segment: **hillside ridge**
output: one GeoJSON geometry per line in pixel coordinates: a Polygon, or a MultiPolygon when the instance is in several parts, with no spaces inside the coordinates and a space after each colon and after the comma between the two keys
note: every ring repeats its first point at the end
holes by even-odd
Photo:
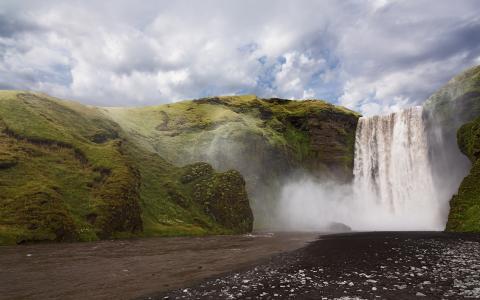
{"type": "Polygon", "coordinates": [[[128,139],[120,127],[96,108],[58,99],[37,93],[9,91],[0,91],[0,244],[53,240],[58,241],[92,240],[116,237],[166,235],[189,235],[246,232],[251,230],[253,220],[242,176],[233,170],[223,173],[215,172],[209,165],[176,167],[158,156],[144,151],[128,139]],[[192,174],[189,181],[181,180],[187,174],[192,174]]]}

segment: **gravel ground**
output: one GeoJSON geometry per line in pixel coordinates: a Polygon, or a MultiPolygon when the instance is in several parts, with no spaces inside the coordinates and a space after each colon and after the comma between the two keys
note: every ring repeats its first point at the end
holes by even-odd
{"type": "Polygon", "coordinates": [[[143,299],[373,299],[410,299],[414,298],[433,299],[451,299],[480,298],[480,235],[430,232],[377,232],[375,233],[355,233],[324,236],[302,249],[272,257],[268,262],[240,271],[207,280],[197,285],[183,288],[160,294],[146,295],[143,299]]]}
{"type": "Polygon", "coordinates": [[[130,299],[154,292],[160,292],[195,284],[202,280],[241,268],[258,265],[273,255],[303,247],[307,241],[315,240],[319,234],[311,233],[259,233],[253,234],[230,236],[188,237],[166,238],[150,238],[80,243],[62,243],[36,244],[0,247],[0,299],[130,299]]]}

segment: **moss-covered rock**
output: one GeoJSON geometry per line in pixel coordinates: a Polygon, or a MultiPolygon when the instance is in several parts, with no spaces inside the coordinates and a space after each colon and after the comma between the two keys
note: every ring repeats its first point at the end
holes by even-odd
{"type": "Polygon", "coordinates": [[[468,156],[472,163],[472,167],[469,174],[463,180],[456,195],[454,195],[450,203],[450,211],[447,226],[447,231],[476,232],[480,232],[480,143],[480,118],[477,119],[462,126],[458,131],[458,144],[463,153],[468,156]]]}
{"type": "Polygon", "coordinates": [[[113,236],[115,232],[136,233],[141,232],[143,228],[141,217],[140,196],[140,175],[138,170],[131,166],[125,166],[119,168],[106,177],[94,194],[96,201],[94,205],[94,209],[96,216],[93,224],[97,230],[97,235],[101,238],[107,238],[113,236]]]}
{"type": "MultiPolygon", "coordinates": [[[[3,225],[2,231],[6,231],[11,226],[17,234],[9,237],[13,242],[18,243],[49,240],[56,241],[73,241],[78,239],[78,232],[73,219],[60,194],[55,188],[36,185],[25,194],[20,193],[14,198],[2,201],[0,214],[3,225]]],[[[9,232],[4,232],[0,236],[0,242],[5,243],[9,242],[6,237],[9,232]]]]}
{"type": "Polygon", "coordinates": [[[184,171],[181,176],[180,181],[183,183],[189,183],[200,178],[211,176],[214,172],[212,166],[208,164],[203,162],[199,162],[194,164],[188,165],[184,168],[184,171]]]}
{"type": "Polygon", "coordinates": [[[450,211],[446,230],[455,231],[480,231],[477,221],[479,217],[478,212],[477,195],[479,191],[475,189],[480,183],[477,176],[478,168],[476,161],[476,152],[478,140],[475,136],[477,121],[471,122],[480,115],[480,66],[476,66],[463,72],[452,79],[437,92],[432,95],[424,104],[429,133],[430,156],[436,181],[436,188],[442,191],[449,191],[449,195],[456,193],[450,201],[450,211]],[[464,156],[469,156],[470,162],[464,156]]]}
{"type": "Polygon", "coordinates": [[[455,134],[458,128],[467,122],[471,121],[480,115],[480,66],[476,66],[465,71],[453,78],[438,91],[428,98],[424,105],[425,109],[436,122],[435,126],[439,126],[447,130],[451,131],[455,134]]]}
{"type": "MultiPolygon", "coordinates": [[[[238,201],[218,198],[225,205],[233,205],[227,211],[217,210],[215,214],[207,213],[204,203],[209,201],[194,197],[194,183],[206,180],[219,187],[223,175],[215,172],[209,164],[201,163],[181,168],[168,163],[158,155],[148,151],[128,135],[100,109],[57,99],[42,94],[11,91],[0,91],[0,244],[50,240],[55,241],[92,240],[108,238],[135,236],[208,234],[245,232],[251,228],[252,219],[248,199],[235,196],[238,201]],[[237,214],[238,203],[247,204],[237,214]],[[225,222],[224,215],[232,221],[225,222]],[[244,219],[244,224],[236,219],[244,219]]],[[[221,187],[246,196],[244,183],[231,180],[224,183],[221,187]]]]}
{"type": "Polygon", "coordinates": [[[239,233],[248,232],[252,230],[253,222],[253,217],[245,187],[245,182],[241,174],[233,170],[211,176],[196,177],[197,179],[193,184],[193,190],[194,200],[198,203],[203,206],[205,213],[212,217],[218,223],[234,232],[239,233]]]}
{"type": "Polygon", "coordinates": [[[350,181],[352,174],[354,135],[358,114],[343,108],[319,100],[297,101],[281,99],[261,99],[252,95],[208,98],[143,108],[96,108],[35,93],[10,91],[1,91],[0,96],[0,119],[2,135],[0,139],[0,202],[4,210],[0,218],[0,235],[10,242],[36,240],[91,240],[115,237],[231,233],[251,231],[253,219],[247,191],[258,215],[267,220],[285,178],[296,172],[303,172],[350,181]],[[54,200],[63,217],[51,224],[65,224],[65,238],[59,237],[55,226],[41,225],[44,235],[36,234],[27,226],[28,214],[19,215],[13,223],[7,216],[12,215],[18,195],[34,195],[39,191],[28,182],[47,187],[54,187],[55,193],[48,189],[39,194],[54,200]],[[218,174],[214,168],[225,172],[218,174]]]}
{"type": "MultiPolygon", "coordinates": [[[[332,177],[338,180],[349,181],[352,177],[355,130],[359,115],[347,109],[319,100],[298,101],[274,98],[270,99],[262,99],[253,95],[214,97],[143,108],[111,108],[103,111],[118,123],[131,139],[147,151],[158,154],[174,164],[183,165],[203,161],[210,163],[215,169],[224,170],[235,169],[245,176],[247,190],[255,213],[256,225],[260,227],[268,227],[279,192],[286,179],[296,172],[306,172],[316,176],[332,177]]],[[[181,180],[190,180],[190,175],[181,180]]]]}
{"type": "Polygon", "coordinates": [[[465,124],[459,129],[457,133],[457,137],[458,145],[460,149],[470,160],[474,164],[480,156],[480,119],[477,119],[471,122],[465,124]]]}

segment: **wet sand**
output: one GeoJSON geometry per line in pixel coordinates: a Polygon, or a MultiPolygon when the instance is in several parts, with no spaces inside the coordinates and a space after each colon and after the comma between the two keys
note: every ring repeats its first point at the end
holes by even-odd
{"type": "Polygon", "coordinates": [[[37,244],[0,247],[0,299],[129,299],[192,285],[214,276],[260,264],[272,255],[300,248],[310,241],[315,239],[318,235],[313,233],[287,233],[265,234],[260,233],[255,235],[139,239],[62,244],[37,244]]]}
{"type": "Polygon", "coordinates": [[[373,233],[354,233],[323,236],[318,240],[301,249],[272,257],[270,261],[239,272],[235,272],[205,281],[197,285],[155,295],[145,295],[145,299],[418,299],[449,299],[480,298],[480,234],[467,234],[432,232],[377,232],[373,233]]]}

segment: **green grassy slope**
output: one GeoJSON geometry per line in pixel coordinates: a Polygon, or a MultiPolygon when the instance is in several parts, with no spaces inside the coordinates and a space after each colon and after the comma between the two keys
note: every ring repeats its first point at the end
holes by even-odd
{"type": "Polygon", "coordinates": [[[434,116],[439,125],[445,128],[450,128],[454,133],[463,124],[472,120],[480,115],[480,66],[476,66],[456,76],[438,91],[431,96],[424,104],[424,108],[434,116]]]}
{"type": "Polygon", "coordinates": [[[229,96],[201,99],[151,107],[135,108],[106,108],[105,112],[123,127],[139,144],[154,152],[161,152],[167,160],[180,163],[199,155],[208,155],[208,150],[217,139],[227,139],[231,142],[243,142],[247,135],[260,138],[270,146],[288,154],[294,162],[309,167],[308,160],[317,164],[331,165],[335,164],[350,171],[353,161],[353,145],[354,131],[358,114],[344,108],[318,100],[304,101],[294,101],[279,99],[260,99],[253,95],[244,96],[229,96]],[[329,132],[322,137],[317,135],[321,130],[322,124],[329,132]],[[324,138],[320,143],[317,139],[324,138]],[[329,135],[334,137],[329,139],[329,135]]]}
{"type": "Polygon", "coordinates": [[[435,144],[438,139],[432,139],[433,150],[432,154],[434,167],[441,166],[435,171],[442,177],[448,176],[453,181],[461,183],[457,193],[450,201],[450,210],[446,230],[453,231],[480,231],[479,222],[480,218],[479,199],[480,175],[480,168],[477,161],[477,155],[474,151],[478,142],[478,128],[480,112],[480,66],[476,66],[465,71],[455,77],[427,100],[424,106],[428,115],[430,124],[436,137],[440,132],[441,138],[441,143],[435,144]],[[465,178],[459,177],[456,171],[463,163],[464,157],[458,152],[457,141],[462,153],[468,156],[472,164],[470,172],[465,178]],[[442,155],[442,151],[448,155],[442,155]]]}
{"type": "Polygon", "coordinates": [[[457,137],[459,146],[463,153],[468,156],[472,163],[472,167],[468,176],[464,178],[458,190],[458,194],[453,197],[450,203],[451,208],[447,225],[447,231],[455,231],[480,232],[480,143],[480,118],[477,119],[464,125],[459,129],[457,137]]]}
{"type": "Polygon", "coordinates": [[[67,241],[72,240],[91,240],[113,237],[131,236],[199,234],[245,232],[251,230],[252,218],[242,176],[234,171],[218,174],[205,164],[200,167],[208,170],[188,181],[182,180],[186,174],[195,173],[195,167],[189,166],[178,168],[162,159],[158,154],[149,152],[133,143],[117,124],[111,120],[99,109],[56,99],[41,94],[11,91],[0,91],[0,244],[16,243],[28,241],[47,240],[67,241]]]}
{"type": "Polygon", "coordinates": [[[232,168],[240,171],[246,178],[248,191],[253,205],[257,227],[267,223],[284,180],[294,172],[302,172],[349,181],[352,175],[355,129],[359,115],[347,109],[319,100],[296,101],[280,99],[260,99],[253,95],[215,97],[142,108],[107,108],[103,111],[119,124],[129,137],[147,151],[160,154],[170,162],[180,165],[197,161],[206,161],[218,169],[225,170],[232,168]]]}

